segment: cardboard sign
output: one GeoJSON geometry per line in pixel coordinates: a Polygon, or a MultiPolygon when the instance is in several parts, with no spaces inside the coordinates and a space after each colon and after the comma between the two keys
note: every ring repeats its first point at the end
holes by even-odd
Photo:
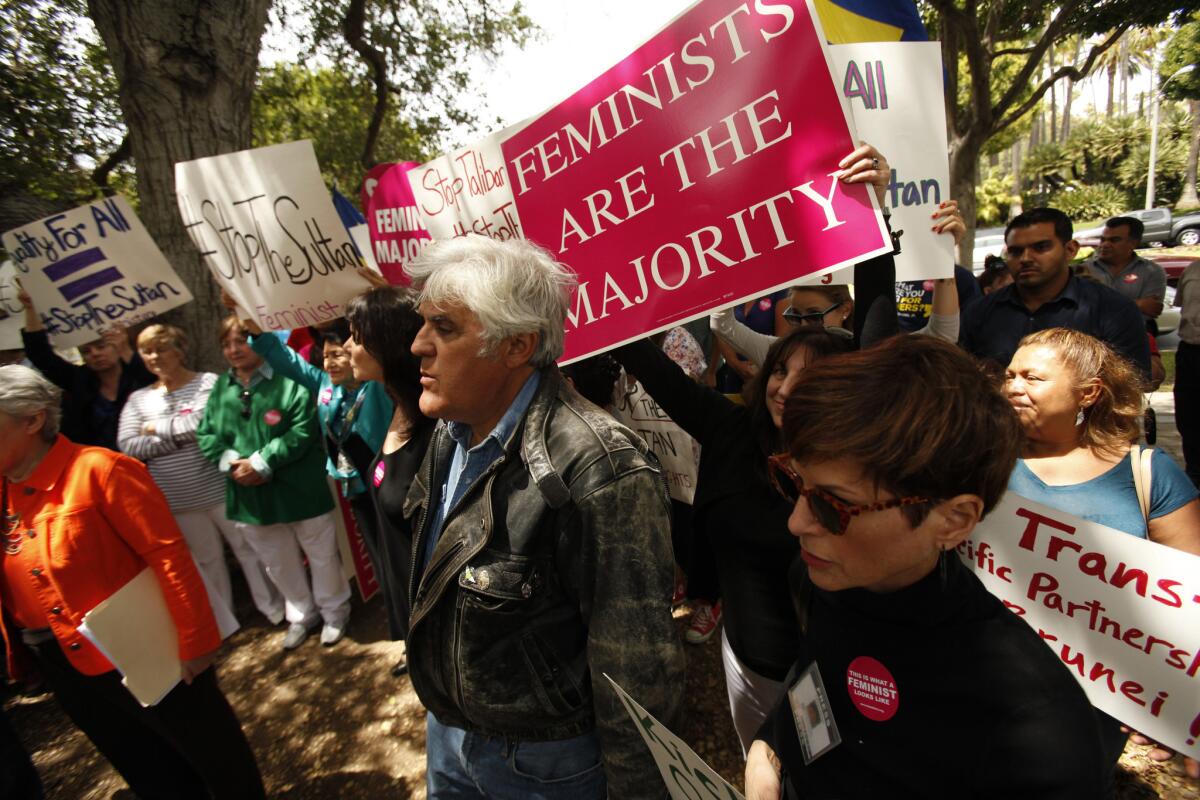
{"type": "Polygon", "coordinates": [[[698,474],[699,444],[672,420],[638,382],[623,373],[616,384],[614,402],[614,417],[643,438],[657,457],[667,480],[669,492],[673,499],[689,504],[693,503],[698,474]]]}
{"type": "Polygon", "coordinates": [[[712,798],[716,800],[744,800],[743,796],[700,758],[685,742],[664,726],[641,706],[606,673],[606,678],[631,717],[635,726],[653,755],[670,795],[673,800],[695,800],[699,798],[712,798]]]}
{"type": "Polygon", "coordinates": [[[323,184],[311,142],[304,140],[175,164],[177,198],[184,225],[216,280],[264,330],[274,331],[309,326],[343,316],[345,302],[371,286],[355,272],[360,263],[357,251],[323,184]]]}
{"type": "Polygon", "coordinates": [[[931,232],[932,216],[941,201],[950,199],[949,173],[940,42],[874,42],[830,46],[830,53],[843,97],[848,101],[860,139],[871,143],[886,156],[892,167],[892,179],[884,199],[891,212],[891,229],[902,232],[901,253],[896,259],[897,281],[952,277],[954,260],[954,237],[931,232]]]}
{"type": "Polygon", "coordinates": [[[4,261],[0,266],[0,350],[15,350],[24,348],[21,334],[24,324],[24,308],[17,298],[19,288],[16,283],[16,269],[11,261],[4,261]]]}
{"type": "Polygon", "coordinates": [[[15,266],[18,278],[31,296],[54,346],[62,349],[95,340],[109,327],[135,325],[192,300],[192,295],[161,252],[124,197],[118,195],[48,217],[5,233],[2,241],[15,266]]]}
{"type": "Polygon", "coordinates": [[[344,547],[338,547],[343,553],[343,571],[347,560],[344,554],[349,553],[349,562],[353,568],[353,574],[363,603],[368,601],[379,591],[380,586],[361,531],[349,503],[336,488],[332,490],[340,510],[341,525],[338,525],[339,539],[344,539],[344,547]]]}
{"type": "Polygon", "coordinates": [[[393,284],[407,285],[409,281],[403,270],[404,264],[412,260],[431,239],[428,231],[424,228],[408,178],[408,171],[417,166],[415,162],[401,162],[377,178],[365,209],[373,255],[383,275],[393,284]]]}
{"type": "Polygon", "coordinates": [[[852,124],[834,81],[822,30],[809,2],[747,3],[730,0],[701,0],[624,60],[541,116],[408,173],[426,227],[436,239],[474,232],[502,239],[520,235],[546,247],[580,276],[568,317],[563,364],[704,315],[708,311],[792,285],[800,276],[822,274],[891,249],[872,191],[861,184],[845,185],[836,179],[838,161],[857,146],[852,124]]]}
{"type": "Polygon", "coordinates": [[[1133,728],[1193,758],[1200,758],[1200,558],[1038,504],[1010,492],[957,550],[988,589],[1035,629],[1077,678],[1094,705],[1133,728]]]}

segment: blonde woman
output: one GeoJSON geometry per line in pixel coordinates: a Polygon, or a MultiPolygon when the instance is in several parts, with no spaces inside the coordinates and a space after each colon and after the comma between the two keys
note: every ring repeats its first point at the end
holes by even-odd
{"type": "Polygon", "coordinates": [[[192,371],[186,366],[189,346],[187,335],[175,326],[156,324],[145,328],[137,338],[138,354],[157,382],[132,394],[123,409],[118,429],[119,450],[146,463],[152,478],[162,490],[198,566],[209,585],[231,612],[233,608],[232,588],[222,543],[223,535],[241,565],[256,606],[274,625],[283,620],[283,600],[266,574],[257,555],[225,514],[225,479],[214,464],[203,456],[196,443],[196,432],[217,375],[192,371]]]}
{"type": "MultiPolygon", "coordinates": [[[[1161,450],[1152,451],[1147,511],[1143,513],[1135,483],[1132,447],[1139,437],[1143,410],[1143,382],[1136,368],[1099,339],[1071,329],[1053,328],[1027,335],[1020,343],[1006,371],[1005,392],[1021,422],[1024,433],[1023,450],[1007,487],[1017,494],[1103,525],[1193,554],[1200,554],[1200,505],[1197,489],[1169,456],[1161,450]]],[[[1116,720],[1101,713],[1101,730],[1108,756],[1114,764],[1123,750],[1126,738],[1116,720]]],[[[1158,747],[1150,754],[1156,761],[1171,758],[1170,752],[1158,747]]],[[[1194,777],[1200,776],[1196,763],[1188,759],[1187,772],[1194,777]]]]}

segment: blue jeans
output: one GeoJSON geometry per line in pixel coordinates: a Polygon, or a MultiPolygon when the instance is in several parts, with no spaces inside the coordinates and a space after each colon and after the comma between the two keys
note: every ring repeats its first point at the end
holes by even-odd
{"type": "Polygon", "coordinates": [[[566,740],[513,742],[503,738],[491,738],[439,723],[432,713],[427,713],[427,792],[429,800],[448,800],[488,798],[499,800],[605,800],[607,787],[598,737],[592,732],[566,740]]]}

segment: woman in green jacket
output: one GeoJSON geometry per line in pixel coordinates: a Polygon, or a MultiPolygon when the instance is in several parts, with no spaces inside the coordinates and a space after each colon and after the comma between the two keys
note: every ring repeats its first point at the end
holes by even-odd
{"type": "Polygon", "coordinates": [[[220,328],[221,349],[232,369],[219,377],[213,388],[196,436],[201,452],[227,474],[226,516],[236,524],[258,555],[285,599],[285,616],[289,624],[282,646],[294,650],[322,621],[321,642],[329,646],[342,639],[349,616],[350,588],[342,572],[337,548],[333,498],[326,484],[323,450],[317,443],[320,434],[309,390],[271,368],[247,343],[248,333],[236,316],[223,319],[220,328]],[[301,548],[311,571],[311,583],[304,570],[301,548]]]}

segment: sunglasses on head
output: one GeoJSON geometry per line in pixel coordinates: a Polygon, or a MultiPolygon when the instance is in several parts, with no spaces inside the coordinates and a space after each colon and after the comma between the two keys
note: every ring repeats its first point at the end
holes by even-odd
{"type": "Polygon", "coordinates": [[[784,319],[794,325],[804,326],[809,325],[823,326],[825,316],[843,304],[838,302],[821,311],[802,313],[791,307],[784,310],[783,315],[784,319]]]}
{"type": "Polygon", "coordinates": [[[241,415],[242,419],[249,419],[251,415],[251,404],[252,394],[248,389],[244,389],[239,396],[242,404],[241,415]]]}
{"type": "Polygon", "coordinates": [[[923,497],[912,496],[856,506],[844,502],[835,496],[819,488],[808,488],[804,486],[803,480],[791,467],[789,453],[782,453],[768,457],[768,474],[775,490],[790,503],[796,504],[802,496],[807,502],[810,512],[822,527],[834,535],[844,535],[852,518],[863,514],[899,507],[927,504],[930,500],[923,497]]]}

